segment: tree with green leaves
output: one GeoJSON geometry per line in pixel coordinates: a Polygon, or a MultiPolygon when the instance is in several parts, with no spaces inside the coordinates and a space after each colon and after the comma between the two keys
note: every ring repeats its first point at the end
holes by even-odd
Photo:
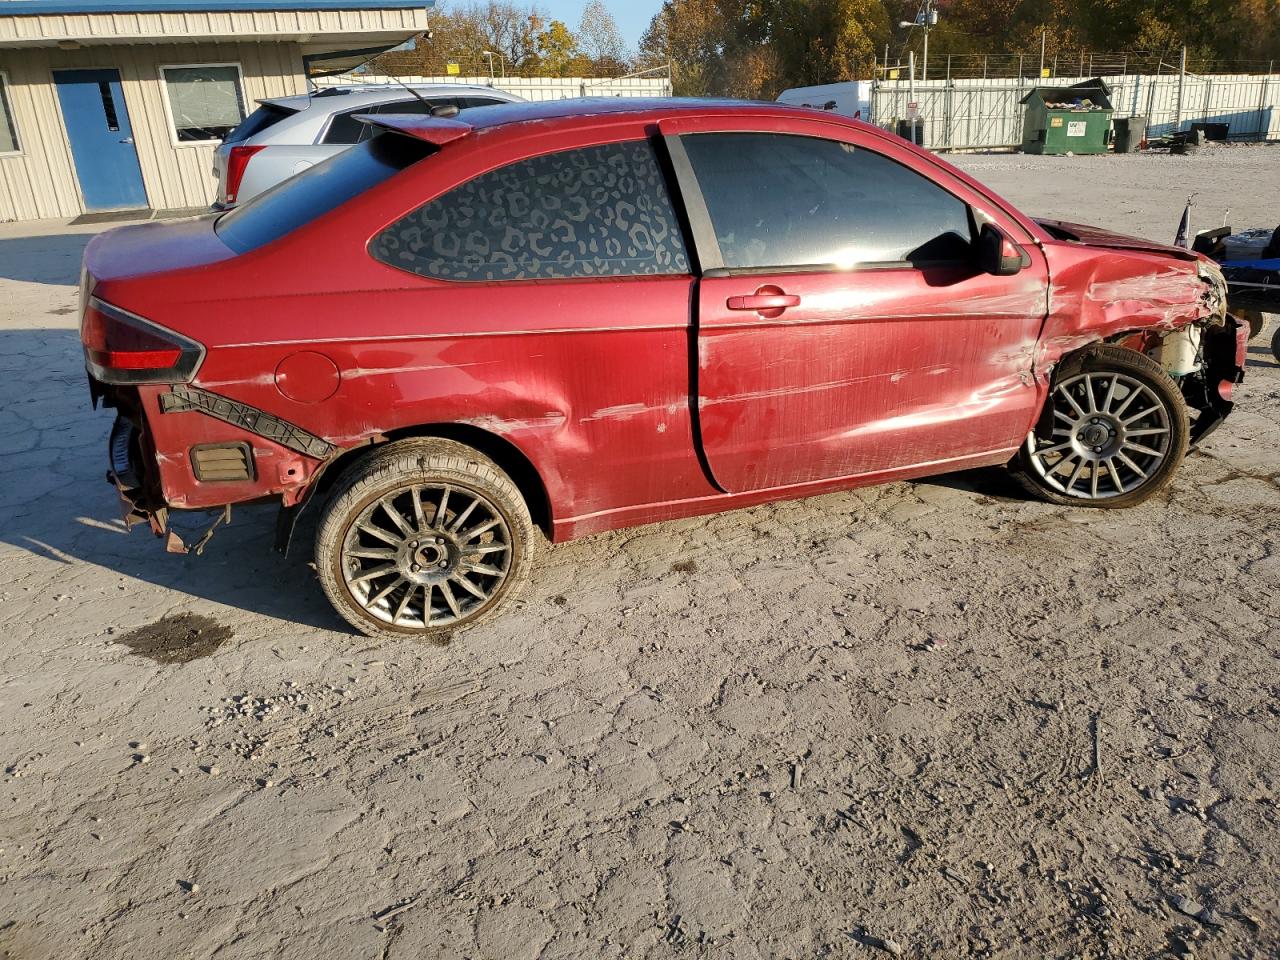
{"type": "Polygon", "coordinates": [[[562,21],[554,20],[537,37],[537,48],[542,70],[549,75],[567,76],[572,74],[574,65],[583,58],[578,39],[562,21]]]}

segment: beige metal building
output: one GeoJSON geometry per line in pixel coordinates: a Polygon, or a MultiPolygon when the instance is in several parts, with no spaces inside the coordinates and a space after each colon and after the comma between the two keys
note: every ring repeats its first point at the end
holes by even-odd
{"type": "Polygon", "coordinates": [[[427,0],[0,0],[0,221],[66,217],[105,210],[195,208],[212,203],[216,183],[212,174],[212,153],[223,136],[253,110],[256,100],[306,92],[308,60],[347,51],[360,57],[394,45],[427,28],[427,0]]]}

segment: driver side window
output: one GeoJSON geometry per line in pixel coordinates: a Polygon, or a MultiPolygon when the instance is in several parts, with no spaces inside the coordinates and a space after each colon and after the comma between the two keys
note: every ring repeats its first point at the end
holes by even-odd
{"type": "Polygon", "coordinates": [[[893,263],[951,263],[972,258],[973,228],[968,204],[904,165],[865,148],[838,141],[786,134],[720,133],[687,135],[681,139],[702,190],[726,269],[796,268],[808,266],[853,269],[861,265],[893,263]]]}

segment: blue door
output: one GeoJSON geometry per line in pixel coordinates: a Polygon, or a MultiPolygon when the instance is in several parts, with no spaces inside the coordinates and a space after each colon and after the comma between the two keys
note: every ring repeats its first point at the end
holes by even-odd
{"type": "Polygon", "coordinates": [[[118,71],[113,69],[54,70],[54,76],[86,210],[95,211],[146,207],[148,204],[118,71]]]}

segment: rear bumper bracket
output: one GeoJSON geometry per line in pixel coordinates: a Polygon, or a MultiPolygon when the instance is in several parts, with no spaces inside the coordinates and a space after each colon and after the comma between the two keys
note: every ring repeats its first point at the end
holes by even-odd
{"type": "Polygon", "coordinates": [[[162,413],[199,412],[241,428],[301,454],[321,460],[326,460],[339,450],[336,446],[284,420],[250,406],[195,387],[179,385],[159,397],[162,413]]]}

